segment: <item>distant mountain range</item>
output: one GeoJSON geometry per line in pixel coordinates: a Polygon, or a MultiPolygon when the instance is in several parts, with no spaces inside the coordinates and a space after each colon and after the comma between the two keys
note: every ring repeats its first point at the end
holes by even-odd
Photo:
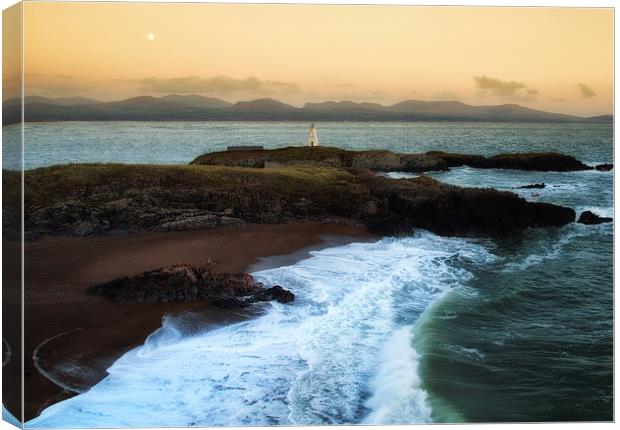
{"type": "MultiPolygon", "coordinates": [[[[161,97],[141,96],[113,102],[104,102],[81,97],[48,98],[39,96],[27,96],[24,100],[25,121],[135,120],[168,121],[232,121],[236,120],[315,121],[467,121],[508,122],[551,122],[608,123],[613,121],[613,115],[584,117],[541,111],[514,104],[479,106],[468,105],[459,101],[432,101],[408,100],[387,106],[376,103],[344,101],[338,102],[306,103],[301,109],[269,98],[232,103],[216,98],[197,95],[183,95],[171,94],[161,97]]],[[[11,99],[3,102],[3,124],[19,122],[21,115],[20,99],[11,99]]]]}

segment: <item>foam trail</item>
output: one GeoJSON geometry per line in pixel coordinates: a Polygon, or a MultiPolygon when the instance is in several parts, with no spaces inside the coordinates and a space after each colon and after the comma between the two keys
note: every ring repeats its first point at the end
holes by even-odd
{"type": "Polygon", "coordinates": [[[415,423],[431,423],[431,409],[427,403],[427,393],[420,386],[420,379],[418,375],[418,353],[411,347],[412,337],[412,326],[404,326],[395,332],[386,344],[381,355],[381,364],[378,371],[371,381],[370,385],[373,395],[365,404],[372,411],[364,420],[364,424],[408,424],[415,416],[415,423]]]}
{"type": "Polygon", "coordinates": [[[171,318],[140,347],[124,355],[108,371],[110,375],[87,392],[49,407],[37,418],[27,423],[27,427],[129,427],[359,423],[364,421],[413,423],[429,421],[430,413],[416,373],[416,355],[411,346],[410,329],[427,307],[451,288],[461,285],[470,275],[460,267],[464,261],[484,261],[485,249],[471,241],[442,238],[421,231],[411,238],[384,239],[374,243],[358,243],[313,252],[311,257],[293,265],[255,273],[256,277],[267,284],[282,284],[296,293],[296,301],[289,305],[270,303],[259,318],[192,334],[183,333],[171,318]],[[381,401],[393,389],[403,394],[399,402],[381,401]]]}

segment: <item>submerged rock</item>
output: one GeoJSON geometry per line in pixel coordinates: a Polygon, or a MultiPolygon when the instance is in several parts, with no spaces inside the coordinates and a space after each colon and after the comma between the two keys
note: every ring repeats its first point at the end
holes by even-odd
{"type": "Polygon", "coordinates": [[[597,215],[590,211],[584,211],[580,216],[577,222],[580,223],[590,225],[605,223],[614,221],[609,217],[601,217],[597,215]]]}
{"type": "Polygon", "coordinates": [[[517,189],[544,189],[546,185],[543,183],[538,184],[538,183],[536,184],[525,185],[523,186],[517,187],[517,189]]]}
{"type": "Polygon", "coordinates": [[[598,171],[609,171],[613,169],[613,164],[604,163],[606,164],[602,164],[595,166],[595,169],[598,171]]]}
{"type": "Polygon", "coordinates": [[[291,292],[278,285],[272,286],[274,287],[264,289],[261,291],[255,294],[254,298],[258,301],[270,301],[275,300],[280,303],[290,303],[294,301],[295,295],[291,292]]]}
{"type": "Polygon", "coordinates": [[[116,303],[152,303],[202,301],[206,301],[218,306],[228,308],[242,308],[256,302],[276,300],[282,303],[291,303],[294,299],[294,294],[280,286],[266,288],[249,274],[241,272],[235,273],[215,273],[206,267],[195,267],[181,264],[142,273],[136,276],[119,278],[109,282],[91,287],[87,290],[89,294],[103,296],[116,303]]]}

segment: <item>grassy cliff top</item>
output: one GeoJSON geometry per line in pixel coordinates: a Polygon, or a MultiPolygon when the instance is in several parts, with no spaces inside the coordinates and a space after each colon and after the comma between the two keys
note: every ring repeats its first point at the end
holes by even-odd
{"type": "MultiPolygon", "coordinates": [[[[429,177],[401,180],[383,178],[363,169],[344,170],[335,168],[298,165],[274,168],[253,168],[195,165],[78,164],[48,167],[25,172],[25,202],[24,215],[25,229],[31,234],[56,234],[85,235],[121,231],[175,231],[206,229],[246,223],[283,223],[298,219],[317,220],[336,218],[367,225],[375,231],[396,234],[422,228],[442,234],[459,235],[501,235],[525,228],[563,225],[574,220],[576,214],[572,209],[541,203],[530,203],[512,193],[486,189],[468,189],[443,184],[429,177]]],[[[5,171],[3,177],[4,224],[12,220],[19,227],[19,194],[21,177],[19,173],[5,171]]]]}
{"type": "Polygon", "coordinates": [[[261,150],[233,151],[223,151],[204,154],[194,160],[189,164],[203,164],[208,160],[238,160],[250,157],[267,158],[284,162],[294,160],[313,160],[318,161],[333,157],[338,157],[350,152],[343,149],[332,147],[315,147],[303,146],[295,147],[294,146],[282,148],[261,150]]]}
{"type": "MultiPolygon", "coordinates": [[[[274,169],[254,169],[235,167],[192,165],[140,165],[118,164],[74,164],[48,167],[25,171],[26,205],[46,205],[61,197],[82,192],[94,187],[106,186],[142,189],[151,187],[176,188],[188,188],[211,187],[224,190],[257,185],[278,192],[285,193],[298,190],[313,194],[319,192],[331,192],[342,188],[342,184],[356,183],[355,176],[345,171],[331,168],[300,166],[292,166],[274,169]]],[[[19,191],[19,172],[3,171],[3,187],[6,198],[19,191]]]]}

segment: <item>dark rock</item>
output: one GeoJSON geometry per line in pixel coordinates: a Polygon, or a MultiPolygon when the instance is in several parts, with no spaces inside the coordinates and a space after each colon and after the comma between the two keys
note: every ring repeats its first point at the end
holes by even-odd
{"type": "Polygon", "coordinates": [[[374,221],[369,224],[368,231],[373,234],[387,236],[411,235],[414,231],[413,223],[411,219],[407,217],[398,215],[392,215],[374,221]]]}
{"type": "Polygon", "coordinates": [[[546,185],[544,184],[546,183],[542,183],[538,184],[533,184],[516,187],[519,189],[544,189],[546,185]]]}
{"type": "Polygon", "coordinates": [[[425,153],[427,155],[439,158],[445,161],[449,167],[453,167],[468,166],[476,168],[486,168],[509,169],[532,171],[571,171],[588,170],[592,168],[571,156],[553,152],[545,153],[512,153],[496,155],[488,158],[480,155],[449,153],[434,151],[425,153]]]}
{"type": "Polygon", "coordinates": [[[589,170],[591,168],[575,158],[564,154],[549,152],[551,153],[534,153],[512,154],[501,154],[489,158],[489,167],[493,168],[508,169],[513,169],[531,171],[570,171],[589,170]]]}
{"type": "Polygon", "coordinates": [[[184,231],[215,228],[218,224],[218,216],[213,214],[206,214],[165,222],[159,228],[164,231],[184,231]]]}
{"type": "Polygon", "coordinates": [[[224,309],[242,309],[250,306],[250,303],[240,299],[236,298],[219,298],[211,301],[210,304],[216,307],[224,309]]]}
{"type": "Polygon", "coordinates": [[[535,171],[568,171],[587,170],[591,168],[573,157],[558,153],[512,153],[496,155],[488,158],[481,155],[450,153],[438,151],[431,151],[424,154],[401,154],[386,150],[347,151],[339,148],[321,147],[289,147],[270,150],[252,151],[219,152],[205,154],[193,160],[190,164],[209,165],[220,165],[238,167],[274,167],[296,165],[311,165],[317,167],[325,167],[366,169],[376,171],[401,171],[413,173],[432,171],[443,171],[451,167],[468,166],[476,168],[489,168],[512,169],[535,171]]]}
{"type": "Polygon", "coordinates": [[[362,209],[362,214],[366,216],[376,216],[379,210],[376,202],[374,201],[368,201],[364,206],[362,209]]]}
{"type": "Polygon", "coordinates": [[[193,160],[190,164],[207,165],[219,165],[235,167],[253,167],[257,168],[272,167],[279,167],[295,165],[309,165],[317,167],[368,169],[376,171],[395,171],[418,172],[447,170],[447,166],[444,160],[424,154],[401,154],[386,150],[351,151],[338,148],[324,147],[288,147],[270,150],[254,151],[217,152],[205,154],[193,160]]]}
{"type": "Polygon", "coordinates": [[[590,211],[584,211],[580,216],[577,222],[580,223],[590,225],[612,222],[613,219],[609,217],[601,217],[597,215],[590,211]]]}
{"type": "Polygon", "coordinates": [[[575,210],[551,204],[530,202],[511,192],[501,192],[493,189],[463,188],[444,184],[424,175],[414,179],[395,181],[374,175],[359,176],[366,183],[377,198],[388,198],[388,211],[392,217],[382,220],[371,226],[378,232],[401,231],[413,228],[423,228],[439,234],[461,236],[501,236],[530,227],[541,227],[562,226],[575,220],[575,210]]]}
{"type": "Polygon", "coordinates": [[[604,163],[606,164],[602,164],[595,166],[595,169],[598,171],[609,171],[613,169],[613,164],[604,163]]]}
{"type": "Polygon", "coordinates": [[[445,161],[448,167],[458,167],[467,166],[477,168],[488,168],[488,161],[486,157],[479,155],[464,154],[441,152],[443,151],[430,151],[425,154],[445,161]]]}
{"type": "Polygon", "coordinates": [[[176,265],[142,273],[137,276],[119,278],[109,282],[91,287],[86,291],[91,294],[105,297],[116,303],[154,303],[200,301],[206,301],[220,307],[233,308],[241,308],[249,305],[254,302],[276,300],[282,303],[288,303],[294,301],[294,294],[279,286],[266,289],[261,283],[255,282],[254,278],[248,273],[215,273],[206,267],[195,267],[187,265],[176,265]]]}
{"type": "Polygon", "coordinates": [[[277,285],[270,288],[264,289],[253,296],[256,301],[268,301],[275,300],[281,303],[290,303],[294,301],[295,295],[291,292],[278,285],[277,285]]]}

